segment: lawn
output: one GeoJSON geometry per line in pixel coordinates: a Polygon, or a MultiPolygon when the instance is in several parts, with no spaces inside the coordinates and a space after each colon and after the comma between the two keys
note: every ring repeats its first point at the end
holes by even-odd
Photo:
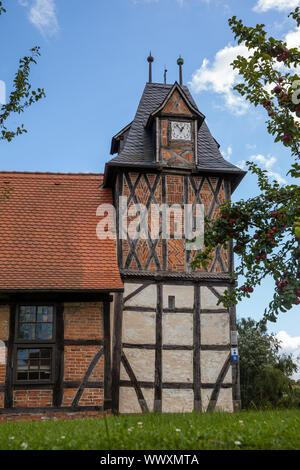
{"type": "Polygon", "coordinates": [[[185,414],[155,414],[128,416],[111,416],[106,419],[81,419],[70,421],[53,421],[6,423],[0,424],[0,450],[114,450],[151,450],[161,450],[248,449],[300,449],[300,410],[257,411],[243,411],[232,414],[227,413],[185,414]]]}

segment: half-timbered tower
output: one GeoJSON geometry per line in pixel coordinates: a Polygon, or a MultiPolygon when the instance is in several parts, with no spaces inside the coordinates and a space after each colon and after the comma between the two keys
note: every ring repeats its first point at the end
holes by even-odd
{"type": "MultiPolygon", "coordinates": [[[[118,232],[117,253],[119,267],[124,286],[124,294],[116,294],[115,305],[112,377],[114,408],[122,413],[154,411],[171,412],[220,409],[232,410],[239,406],[238,364],[232,362],[231,347],[236,346],[235,308],[225,309],[216,303],[224,290],[232,287],[229,276],[233,266],[233,255],[231,246],[226,250],[218,248],[207,270],[192,269],[191,264],[196,252],[187,250],[185,237],[178,237],[178,219],[171,218],[169,237],[163,236],[163,207],[175,205],[179,209],[190,203],[194,211],[197,204],[202,204],[207,215],[215,218],[220,204],[229,198],[245,173],[224,159],[206,124],[204,115],[200,112],[187,87],[176,82],[172,85],[151,82],[151,68],[149,81],[146,85],[133,121],[112,138],[111,154],[117,154],[105,167],[104,187],[113,188],[118,232]],[[119,203],[121,196],[128,210],[125,216],[125,225],[130,226],[136,206],[158,209],[150,217],[158,222],[158,235],[154,237],[150,230],[147,237],[140,233],[133,238],[129,232],[124,236],[124,208],[119,203]]],[[[182,59],[179,59],[181,83],[182,59]]]]}

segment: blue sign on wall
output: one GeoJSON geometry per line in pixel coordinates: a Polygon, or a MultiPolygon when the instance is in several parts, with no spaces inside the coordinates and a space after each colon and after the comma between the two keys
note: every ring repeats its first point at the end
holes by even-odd
{"type": "Polygon", "coordinates": [[[232,361],[234,362],[238,362],[238,350],[235,346],[235,348],[231,348],[231,353],[232,361]]]}

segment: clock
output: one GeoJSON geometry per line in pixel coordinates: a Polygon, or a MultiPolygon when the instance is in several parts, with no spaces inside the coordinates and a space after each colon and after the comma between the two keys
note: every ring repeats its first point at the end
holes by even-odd
{"type": "Polygon", "coordinates": [[[191,123],[189,122],[182,122],[171,121],[171,139],[173,140],[177,140],[190,141],[192,137],[191,127],[191,123]]]}

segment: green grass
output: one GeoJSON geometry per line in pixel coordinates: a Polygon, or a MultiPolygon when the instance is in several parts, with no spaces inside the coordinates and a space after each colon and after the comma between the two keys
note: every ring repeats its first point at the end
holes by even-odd
{"type": "Polygon", "coordinates": [[[103,418],[91,419],[78,419],[71,421],[53,421],[6,423],[0,424],[0,450],[13,450],[17,449],[38,450],[111,450],[115,449],[136,450],[161,450],[244,449],[300,449],[300,410],[257,411],[243,411],[232,414],[227,413],[185,414],[154,414],[116,417],[112,415],[106,419],[107,427],[103,418]]]}

